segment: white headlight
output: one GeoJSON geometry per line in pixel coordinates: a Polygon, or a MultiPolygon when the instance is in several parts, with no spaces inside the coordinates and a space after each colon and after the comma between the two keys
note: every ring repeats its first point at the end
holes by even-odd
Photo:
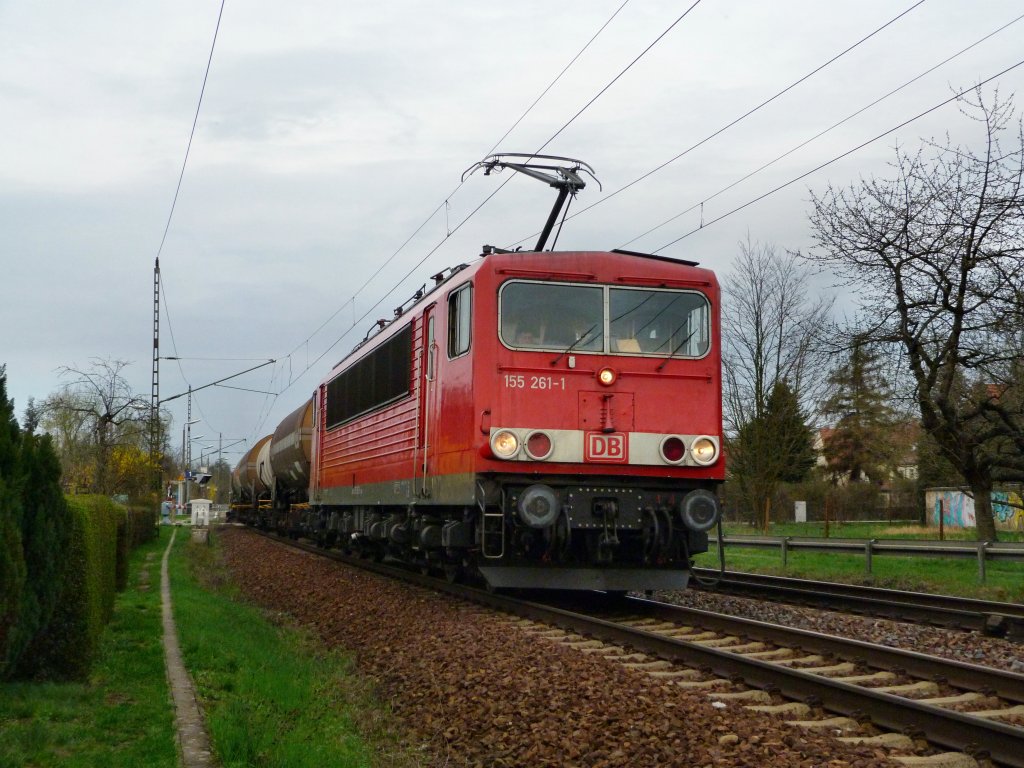
{"type": "Polygon", "coordinates": [[[509,459],[515,456],[519,449],[519,440],[515,433],[508,430],[500,430],[493,435],[490,440],[491,448],[496,457],[503,459],[509,459]]]}
{"type": "Polygon", "coordinates": [[[709,437],[703,436],[695,439],[691,447],[691,454],[695,462],[701,465],[709,465],[714,462],[717,457],[718,450],[716,443],[709,437]]]}

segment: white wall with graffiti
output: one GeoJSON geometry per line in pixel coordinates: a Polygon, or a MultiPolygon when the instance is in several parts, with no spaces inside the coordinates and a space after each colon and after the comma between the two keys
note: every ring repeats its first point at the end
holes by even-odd
{"type": "MultiPolygon", "coordinates": [[[[925,501],[929,522],[933,525],[939,525],[939,515],[943,514],[943,525],[949,527],[972,527],[976,526],[974,499],[965,490],[958,488],[937,488],[925,490],[925,501]]],[[[1024,530],[1024,490],[998,490],[991,493],[993,513],[997,530],[1024,530]]]]}

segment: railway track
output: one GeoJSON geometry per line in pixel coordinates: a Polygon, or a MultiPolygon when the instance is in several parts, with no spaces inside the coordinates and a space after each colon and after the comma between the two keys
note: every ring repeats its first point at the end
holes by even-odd
{"type": "Polygon", "coordinates": [[[951,768],[991,764],[1024,768],[1024,676],[882,646],[635,598],[612,600],[600,596],[530,600],[488,592],[331,551],[272,537],[292,546],[443,592],[510,615],[509,626],[548,642],[564,644],[582,653],[599,654],[634,670],[709,696],[715,706],[741,705],[789,719],[794,728],[824,729],[845,739],[896,751],[919,750],[924,742],[939,754],[892,757],[903,764],[951,768]]]}
{"type": "Polygon", "coordinates": [[[693,584],[696,588],[711,592],[784,602],[944,627],[969,630],[1024,643],[1024,605],[870,587],[728,571],[723,575],[712,569],[694,569],[695,576],[713,585],[706,587],[699,583],[693,584]]]}

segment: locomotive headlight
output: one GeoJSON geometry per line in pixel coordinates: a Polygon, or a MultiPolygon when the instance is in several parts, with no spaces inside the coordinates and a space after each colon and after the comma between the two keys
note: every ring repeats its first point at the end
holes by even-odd
{"type": "Polygon", "coordinates": [[[597,374],[597,379],[603,386],[611,386],[615,381],[617,377],[616,372],[611,368],[606,367],[599,370],[597,374]]]}
{"type": "Polygon", "coordinates": [[[492,436],[490,442],[491,448],[496,457],[503,459],[511,459],[518,453],[519,447],[519,440],[515,433],[508,430],[500,430],[492,436]]]}
{"type": "Polygon", "coordinates": [[[714,441],[710,437],[703,436],[697,438],[693,443],[691,447],[691,454],[695,462],[701,465],[707,466],[714,462],[717,457],[718,449],[714,441]]]}

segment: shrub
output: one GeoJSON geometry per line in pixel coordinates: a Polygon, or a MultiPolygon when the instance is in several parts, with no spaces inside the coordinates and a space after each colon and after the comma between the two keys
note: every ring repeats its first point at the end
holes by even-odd
{"type": "Polygon", "coordinates": [[[128,541],[129,549],[134,549],[140,545],[156,539],[159,531],[158,527],[159,509],[152,504],[131,504],[127,509],[128,541]]]}
{"type": "Polygon", "coordinates": [[[117,591],[123,591],[127,586],[129,557],[132,550],[142,544],[156,538],[158,531],[156,524],[156,514],[153,510],[140,506],[129,506],[124,509],[125,514],[118,524],[117,533],[117,558],[116,585],[117,591]]]}
{"type": "Polygon", "coordinates": [[[20,613],[26,577],[26,568],[22,549],[21,528],[23,513],[21,490],[23,486],[23,475],[21,467],[21,433],[13,412],[13,402],[7,397],[5,368],[0,364],[0,676],[5,675],[9,665],[10,645],[20,613]]]}
{"type": "Polygon", "coordinates": [[[118,526],[125,527],[125,511],[108,498],[101,496],[78,496],[67,498],[71,514],[70,539],[60,578],[61,588],[57,607],[46,631],[41,635],[33,653],[32,668],[36,677],[67,679],[80,679],[86,677],[97,650],[102,629],[113,613],[118,565],[118,526]]]}
{"type": "Polygon", "coordinates": [[[25,578],[25,565],[22,551],[20,533],[14,517],[13,503],[14,495],[6,490],[0,477],[0,678],[6,676],[9,641],[17,621],[25,578]]]}
{"type": "Polygon", "coordinates": [[[12,627],[8,643],[8,671],[19,677],[32,676],[34,671],[29,650],[46,629],[56,609],[61,586],[60,576],[68,544],[70,512],[60,488],[60,464],[49,437],[25,433],[22,442],[22,465],[23,469],[21,543],[26,572],[17,624],[12,627]]]}

